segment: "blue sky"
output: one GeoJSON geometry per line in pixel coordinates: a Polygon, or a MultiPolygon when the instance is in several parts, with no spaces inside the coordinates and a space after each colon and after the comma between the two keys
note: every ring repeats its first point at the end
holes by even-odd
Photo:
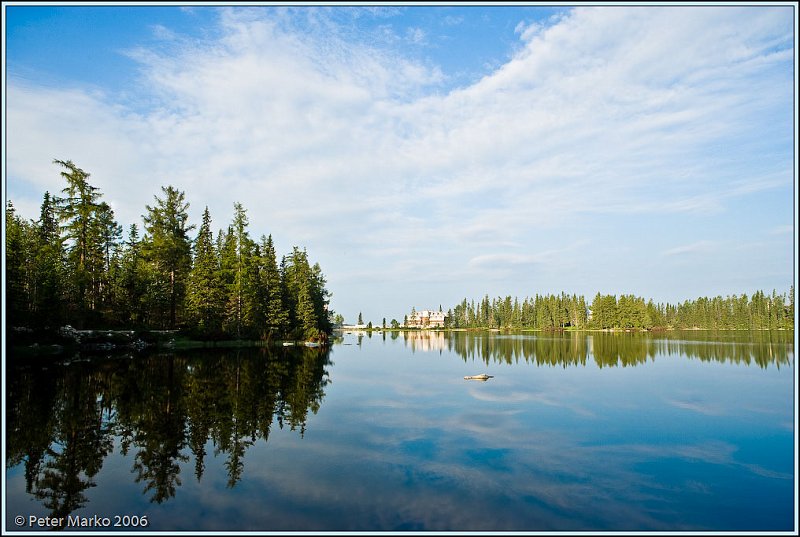
{"type": "Polygon", "coordinates": [[[787,290],[794,281],[795,187],[795,14],[792,6],[494,6],[178,6],[45,6],[5,4],[5,193],[24,216],[36,219],[43,192],[63,189],[53,158],[70,159],[89,173],[125,228],[136,222],[163,185],[184,189],[195,224],[207,204],[216,229],[228,226],[237,200],[248,210],[251,235],[272,234],[280,254],[304,246],[326,275],[334,309],[353,322],[361,311],[365,320],[400,319],[412,308],[447,308],[466,298],[544,293],[630,293],[670,303],[703,296],[787,290]]]}

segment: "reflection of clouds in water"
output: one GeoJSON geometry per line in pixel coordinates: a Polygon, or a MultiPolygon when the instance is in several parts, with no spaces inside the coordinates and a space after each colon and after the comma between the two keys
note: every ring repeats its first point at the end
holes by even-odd
{"type": "MultiPolygon", "coordinates": [[[[737,448],[729,443],[720,441],[709,441],[701,444],[669,446],[657,446],[664,450],[665,454],[659,456],[677,456],[687,459],[700,461],[713,464],[727,464],[733,461],[733,454],[737,448]]],[[[658,455],[658,450],[655,451],[654,455],[658,455]]]]}
{"type": "Polygon", "coordinates": [[[735,454],[739,447],[723,441],[708,441],[700,443],[688,445],[669,444],[665,445],[643,444],[630,444],[598,447],[594,448],[597,452],[621,457],[625,456],[636,462],[643,462],[650,461],[656,458],[679,458],[691,462],[698,462],[715,465],[739,467],[759,476],[778,479],[794,479],[792,474],[769,470],[760,465],[741,462],[736,460],[735,454]]]}
{"type": "Polygon", "coordinates": [[[570,394],[561,393],[557,394],[542,391],[534,392],[521,392],[517,391],[505,392],[489,392],[476,389],[472,389],[469,393],[475,399],[482,401],[497,403],[513,403],[532,402],[542,404],[549,406],[565,408],[585,417],[596,417],[595,413],[585,408],[571,399],[570,394]]]}
{"type": "MultiPolygon", "coordinates": [[[[659,528],[656,517],[652,517],[639,506],[642,502],[662,502],[655,486],[649,482],[649,478],[630,470],[626,458],[617,453],[604,455],[591,447],[577,446],[572,438],[551,430],[531,431],[529,424],[524,423],[518,410],[501,411],[464,411],[448,420],[421,423],[409,412],[406,430],[381,427],[379,433],[363,431],[350,443],[339,445],[337,449],[368,466],[400,468],[414,477],[415,484],[449,484],[451,494],[460,495],[480,492],[491,509],[495,509],[493,502],[514,497],[514,502],[535,504],[545,516],[540,517],[545,527],[570,528],[600,528],[619,520],[629,520],[632,528],[659,528]],[[433,458],[420,457],[412,451],[402,451],[398,446],[422,439],[433,445],[427,453],[434,453],[433,458]],[[479,453],[503,450],[502,462],[464,461],[464,452],[470,451],[479,453]],[[586,512],[580,516],[594,518],[579,519],[573,506],[588,502],[602,502],[605,510],[591,515],[586,512]],[[566,512],[572,513],[553,526],[547,526],[566,512]]],[[[422,496],[434,493],[424,488],[413,492],[422,496]]],[[[385,472],[384,468],[377,468],[376,473],[385,472]]],[[[334,454],[337,461],[344,455],[334,454]]],[[[455,524],[459,517],[450,519],[455,524]]]]}
{"type": "MultiPolygon", "coordinates": [[[[606,435],[591,432],[596,418],[610,418],[606,411],[642,412],[638,391],[628,398],[613,396],[617,385],[606,382],[587,397],[586,379],[534,369],[515,370],[515,377],[500,375],[485,384],[463,382],[460,368],[445,368],[428,354],[392,363],[392,369],[382,374],[375,363],[341,378],[336,396],[328,399],[307,430],[307,440],[249,452],[247,482],[267,494],[243,495],[237,508],[257,513],[244,518],[262,517],[264,528],[321,530],[467,531],[632,530],[705,531],[703,514],[687,520],[685,503],[717,493],[716,483],[694,473],[701,468],[783,480],[791,476],[736,460],[736,446],[726,442],[608,444],[606,435]],[[554,417],[576,425],[576,429],[552,423],[554,417]],[[597,398],[596,393],[609,394],[608,399],[597,398]],[[573,412],[554,412],[551,407],[573,412]]],[[[652,405],[692,411],[699,416],[715,416],[723,412],[701,397],[673,391],[671,395],[650,401],[652,405]]]]}
{"type": "Polygon", "coordinates": [[[474,433],[478,435],[494,435],[498,434],[502,435],[513,428],[512,417],[520,412],[518,411],[493,411],[491,412],[466,412],[459,415],[448,421],[448,425],[450,425],[454,431],[466,431],[474,433]]]}
{"type": "Polygon", "coordinates": [[[469,390],[470,396],[477,400],[501,403],[514,403],[525,402],[531,400],[531,394],[520,392],[489,392],[474,388],[469,390]]]}
{"type": "MultiPolygon", "coordinates": [[[[279,519],[294,518],[295,527],[314,527],[352,530],[373,528],[396,529],[408,523],[417,529],[528,530],[599,528],[611,527],[620,520],[628,520],[631,528],[656,529],[662,526],[640,504],[664,502],[645,477],[630,470],[627,459],[616,453],[598,457],[594,448],[575,446],[565,438],[543,433],[534,440],[517,441],[497,435],[505,430],[502,423],[495,427],[491,413],[466,413],[449,427],[423,437],[436,446],[425,456],[398,448],[404,439],[420,438],[419,433],[397,434],[375,446],[366,441],[378,439],[370,435],[353,438],[338,437],[291,455],[294,464],[278,473],[264,471],[265,465],[256,464],[247,479],[266,480],[263,488],[274,491],[290,508],[280,508],[279,519]],[[327,513],[312,524],[293,511],[303,504],[309,511],[327,513]],[[574,505],[603,504],[603,510],[575,510],[574,505]],[[337,510],[348,513],[348,521],[337,521],[333,515],[337,510]],[[520,528],[520,509],[531,526],[520,528]],[[336,468],[326,467],[326,460],[338,460],[336,468]],[[474,455],[474,460],[464,461],[465,453],[474,455]],[[506,522],[502,515],[505,511],[511,515],[506,522]]],[[[514,419],[508,413],[500,421],[514,419]]],[[[283,453],[275,453],[277,459],[283,459],[283,453]]]]}
{"type": "Polygon", "coordinates": [[[718,404],[709,403],[704,401],[694,400],[689,401],[685,400],[680,400],[666,399],[666,403],[675,407],[692,411],[711,416],[718,416],[726,413],[720,408],[718,404]]]}
{"type": "MultiPolygon", "coordinates": [[[[715,481],[705,481],[693,473],[699,463],[773,479],[786,479],[792,476],[736,461],[736,447],[726,442],[701,442],[690,444],[603,444],[603,434],[580,438],[584,427],[595,423],[585,419],[576,430],[552,425],[546,417],[556,415],[575,422],[569,413],[551,411],[549,407],[566,409],[581,417],[605,418],[603,407],[593,408],[580,384],[526,369],[512,379],[501,376],[480,384],[464,382],[457,371],[417,373],[419,363],[402,363],[415,369],[393,370],[385,375],[346,376],[334,401],[329,399],[307,429],[307,441],[280,442],[248,452],[246,484],[259,492],[239,495],[223,508],[244,520],[258,520],[262,528],[319,531],[460,531],[568,531],[572,530],[705,531],[702,517],[686,520],[684,502],[718,493],[715,481]]],[[[714,407],[692,393],[679,393],[664,401],[673,407],[714,417],[714,407]]],[[[625,401],[612,398],[598,402],[619,409],[625,401]]],[[[217,511],[217,498],[199,499],[217,511]]],[[[226,529],[209,519],[208,529],[226,529]]],[[[213,486],[223,490],[225,480],[216,480],[213,486]]]]}
{"type": "Polygon", "coordinates": [[[638,530],[704,531],[696,521],[681,521],[682,508],[675,498],[708,494],[714,487],[688,475],[687,479],[664,483],[636,467],[667,457],[718,465],[733,465],[767,477],[792,478],[754,466],[735,462],[736,448],[727,442],[706,442],[688,445],[619,444],[615,445],[582,445],[567,431],[542,429],[533,433],[519,410],[493,411],[465,408],[438,421],[419,411],[430,402],[407,401],[405,406],[374,406],[371,400],[367,406],[336,414],[336,420],[363,424],[362,429],[338,431],[334,420],[317,419],[304,441],[275,430],[268,446],[260,443],[247,453],[247,475],[237,487],[240,493],[227,496],[212,492],[225,489],[224,471],[207,471],[202,485],[185,497],[180,512],[201,522],[205,530],[249,530],[366,531],[379,529],[393,531],[503,531],[638,530]],[[236,520],[248,520],[248,528],[236,528],[236,520]],[[578,505],[598,505],[599,509],[577,509],[578,505]]]}
{"type": "Polygon", "coordinates": [[[748,470],[752,473],[764,477],[778,479],[792,479],[794,478],[793,474],[773,471],[762,467],[762,466],[755,464],[738,463],[732,462],[732,463],[740,466],[748,470]]]}

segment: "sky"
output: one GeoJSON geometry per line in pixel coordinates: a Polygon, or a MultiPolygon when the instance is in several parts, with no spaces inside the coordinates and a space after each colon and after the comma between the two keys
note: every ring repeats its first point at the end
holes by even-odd
{"type": "Polygon", "coordinates": [[[185,191],[191,222],[197,225],[207,205],[215,231],[231,223],[235,201],[246,207],[251,237],[272,234],[279,256],[298,246],[323,268],[333,310],[355,323],[359,313],[375,324],[421,309],[449,309],[465,298],[550,294],[633,294],[660,302],[763,291],[786,293],[796,280],[796,79],[796,13],[792,4],[691,6],[647,4],[632,7],[607,5],[320,5],[48,5],[4,3],[4,194],[24,217],[36,220],[44,191],[57,193],[65,186],[53,159],[70,160],[89,173],[125,229],[136,223],[165,185],[185,191]]]}

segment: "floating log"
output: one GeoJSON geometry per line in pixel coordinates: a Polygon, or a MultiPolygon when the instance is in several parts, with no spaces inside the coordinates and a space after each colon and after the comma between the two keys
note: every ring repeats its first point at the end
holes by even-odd
{"type": "Polygon", "coordinates": [[[464,376],[465,381],[466,380],[478,380],[485,381],[489,379],[489,378],[493,378],[493,376],[485,374],[479,374],[481,375],[468,376],[464,376]]]}

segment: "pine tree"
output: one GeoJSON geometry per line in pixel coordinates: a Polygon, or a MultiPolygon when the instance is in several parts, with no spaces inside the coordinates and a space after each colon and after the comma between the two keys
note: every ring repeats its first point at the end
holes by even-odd
{"type": "Polygon", "coordinates": [[[293,326],[298,335],[304,337],[315,337],[320,330],[319,323],[314,302],[314,286],[312,272],[309,266],[306,252],[295,246],[291,254],[287,257],[284,272],[285,285],[293,312],[292,317],[294,321],[293,326]]]}
{"type": "Polygon", "coordinates": [[[323,274],[319,263],[315,263],[311,268],[310,281],[312,299],[314,306],[314,310],[317,321],[317,330],[322,333],[327,334],[331,333],[333,325],[330,315],[329,307],[329,300],[331,295],[326,288],[326,280],[323,274]]]}
{"type": "Polygon", "coordinates": [[[131,224],[128,233],[128,240],[125,244],[122,252],[117,275],[114,279],[117,298],[116,303],[117,315],[122,326],[144,326],[146,322],[145,298],[148,286],[148,267],[141,254],[141,243],[137,224],[131,224]]]}
{"type": "Polygon", "coordinates": [[[260,248],[261,258],[261,269],[259,273],[259,287],[262,291],[260,302],[263,313],[263,321],[267,334],[283,334],[288,326],[288,314],[282,300],[280,272],[278,268],[276,255],[271,234],[267,237],[262,236],[260,248]]]}
{"type": "Polygon", "coordinates": [[[63,318],[63,267],[64,263],[63,248],[56,212],[55,200],[50,196],[49,192],[45,192],[40,212],[40,218],[37,224],[37,240],[35,245],[34,290],[32,305],[32,313],[35,317],[36,325],[53,328],[59,325],[63,318]]]}
{"type": "MultiPolygon", "coordinates": [[[[249,222],[246,215],[246,211],[238,201],[234,206],[234,219],[230,228],[229,239],[232,243],[233,255],[229,260],[232,280],[229,285],[228,300],[228,321],[234,334],[239,338],[249,334],[255,327],[255,323],[258,307],[256,303],[256,294],[257,290],[254,261],[254,242],[250,239],[247,229],[249,222]]],[[[225,252],[230,255],[231,251],[225,252]]]]}
{"type": "Polygon", "coordinates": [[[155,206],[146,206],[147,214],[143,216],[147,235],[144,240],[143,251],[145,257],[151,266],[156,277],[157,290],[149,299],[164,324],[173,330],[177,326],[186,288],[186,283],[191,265],[191,243],[187,233],[196,227],[188,224],[188,210],[189,204],[185,202],[185,194],[171,186],[161,188],[164,198],[155,197],[155,206]],[[169,311],[163,311],[165,304],[169,311]]]}
{"type": "Polygon", "coordinates": [[[210,214],[207,205],[203,212],[202,221],[194,247],[195,252],[193,265],[189,275],[186,299],[186,316],[194,328],[202,337],[211,338],[217,338],[221,335],[224,303],[224,293],[219,271],[217,254],[214,246],[210,214]]]}
{"type": "Polygon", "coordinates": [[[300,332],[304,338],[313,338],[317,336],[319,332],[318,319],[314,307],[311,287],[309,279],[302,278],[298,282],[297,309],[297,318],[299,325],[300,332]]]}
{"type": "Polygon", "coordinates": [[[97,284],[98,300],[98,308],[102,307],[106,316],[110,318],[110,313],[114,308],[115,302],[113,294],[113,287],[110,280],[112,275],[119,270],[119,255],[120,241],[122,234],[122,227],[115,220],[114,212],[106,202],[100,202],[97,208],[96,218],[93,223],[100,243],[100,249],[102,253],[102,268],[99,272],[97,284]]]}
{"type": "Polygon", "coordinates": [[[80,327],[91,317],[94,321],[93,311],[98,307],[103,268],[103,244],[97,223],[100,194],[99,189],[87,183],[90,175],[69,161],[54,160],[55,163],[66,169],[59,174],[67,181],[67,185],[62,191],[66,196],[59,199],[59,217],[64,226],[65,237],[69,245],[67,256],[68,287],[73,308],[73,318],[80,327]]]}
{"type": "Polygon", "coordinates": [[[14,326],[25,326],[29,320],[29,275],[32,264],[30,258],[32,233],[31,226],[17,214],[12,202],[8,200],[6,208],[5,232],[6,246],[6,298],[7,308],[5,320],[7,334],[12,335],[10,328],[14,326]]]}
{"type": "Polygon", "coordinates": [[[229,225],[225,231],[221,230],[218,236],[218,249],[220,278],[223,285],[225,300],[224,302],[223,329],[226,334],[230,336],[236,336],[237,330],[238,315],[236,295],[236,275],[237,253],[235,233],[232,225],[229,225]]]}

